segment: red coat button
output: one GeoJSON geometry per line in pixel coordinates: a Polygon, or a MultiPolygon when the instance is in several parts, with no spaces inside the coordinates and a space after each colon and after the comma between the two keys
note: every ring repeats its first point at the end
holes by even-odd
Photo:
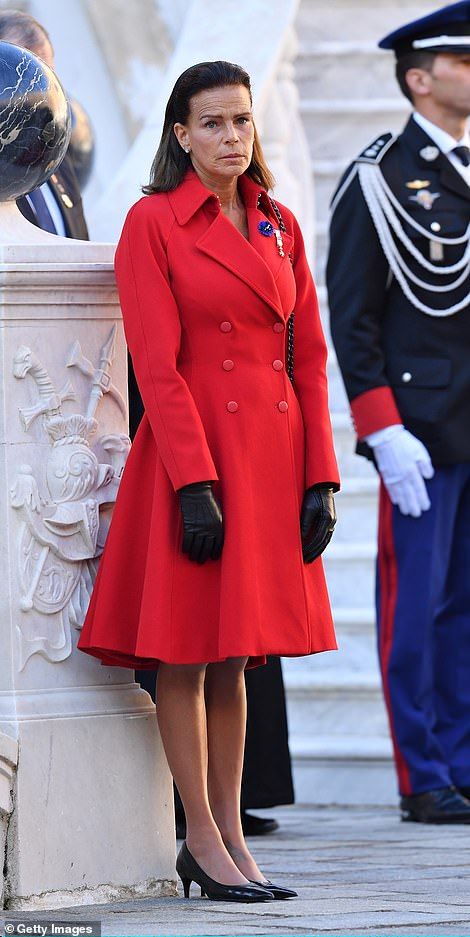
{"type": "Polygon", "coordinates": [[[239,404],[235,401],[229,401],[226,406],[227,406],[227,410],[230,412],[236,412],[238,409],[239,404]]]}
{"type": "Polygon", "coordinates": [[[281,400],[278,404],[278,409],[282,412],[286,412],[288,409],[288,405],[287,401],[283,400],[281,400]]]}
{"type": "Polygon", "coordinates": [[[234,362],[230,359],[225,359],[222,364],[223,369],[227,371],[233,370],[234,366],[234,362]]]}
{"type": "Polygon", "coordinates": [[[224,321],[222,322],[221,322],[219,327],[222,332],[227,332],[231,331],[232,327],[232,324],[228,321],[224,321]]]}
{"type": "Polygon", "coordinates": [[[283,362],[279,359],[276,359],[272,362],[272,366],[274,370],[278,371],[282,370],[283,366],[283,362]]]}
{"type": "Polygon", "coordinates": [[[273,331],[278,333],[283,332],[285,328],[284,324],[280,322],[276,322],[273,326],[273,331]]]}

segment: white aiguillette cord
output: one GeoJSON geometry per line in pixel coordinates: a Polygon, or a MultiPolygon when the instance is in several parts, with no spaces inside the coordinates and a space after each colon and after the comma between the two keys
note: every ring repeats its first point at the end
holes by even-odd
{"type": "Polygon", "coordinates": [[[453,291],[463,284],[470,274],[470,223],[467,228],[465,234],[457,238],[440,237],[424,228],[410,216],[399,202],[387,184],[379,166],[362,162],[359,166],[359,176],[360,184],[383,250],[392,271],[407,298],[417,309],[431,316],[442,317],[453,315],[470,304],[470,290],[461,301],[446,309],[435,309],[420,301],[413,291],[408,280],[425,290],[438,293],[453,291]],[[447,267],[437,266],[423,256],[406,234],[400,221],[399,214],[413,227],[428,240],[443,245],[451,245],[466,244],[462,258],[456,263],[447,267]],[[409,267],[401,254],[393,235],[392,230],[400,243],[416,260],[419,264],[434,275],[449,275],[463,271],[453,282],[439,286],[420,280],[409,267]]]}

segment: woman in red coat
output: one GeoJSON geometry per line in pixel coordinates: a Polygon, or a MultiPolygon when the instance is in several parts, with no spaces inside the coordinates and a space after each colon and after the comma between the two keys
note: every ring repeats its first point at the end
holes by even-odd
{"type": "Polygon", "coordinates": [[[273,203],[266,191],[274,186],[254,126],[249,75],[240,67],[224,62],[208,62],[190,68],[178,78],[167,105],[163,133],[145,195],[129,211],[116,253],[115,266],[126,336],[145,410],[123,473],[113,517],[78,647],[108,665],[158,668],[158,722],[169,765],[183,801],[187,820],[187,836],[176,866],[188,894],[190,880],[198,881],[209,897],[256,900],[296,894],[271,883],[268,892],[250,882],[266,882],[244,842],[240,819],[240,785],[245,725],[244,668],[263,664],[267,654],[290,656],[306,655],[337,647],[320,554],[330,539],[335,521],[333,493],[339,486],[327,400],[326,351],[313,284],[298,223],[287,207],[273,203]],[[292,379],[291,314],[295,317],[294,370],[292,379]]]}

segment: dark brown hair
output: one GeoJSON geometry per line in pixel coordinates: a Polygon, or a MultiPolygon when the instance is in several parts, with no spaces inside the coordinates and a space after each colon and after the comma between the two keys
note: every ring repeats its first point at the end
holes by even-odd
{"type": "Polygon", "coordinates": [[[48,32],[36,19],[29,14],[19,10],[13,9],[5,9],[0,11],[0,41],[6,41],[32,51],[33,53],[42,48],[46,42],[52,46],[48,32]]]}
{"type": "MultiPolygon", "coordinates": [[[[186,124],[190,111],[190,102],[192,97],[201,91],[224,86],[243,85],[248,91],[252,103],[251,83],[248,73],[240,66],[224,61],[198,63],[185,70],[178,78],[171,93],[166,107],[162,134],[159,146],[152,164],[149,184],[141,188],[145,195],[172,190],[180,184],[191,164],[190,156],[182,148],[177,139],[173,129],[175,122],[186,124]]],[[[260,141],[255,126],[253,151],[251,162],[245,173],[266,189],[273,189],[275,180],[268,168],[264,158],[260,141]]]]}
{"type": "Polygon", "coordinates": [[[437,52],[424,51],[413,51],[399,57],[396,63],[396,78],[400,88],[405,97],[413,104],[413,96],[406,79],[406,74],[409,69],[416,68],[431,72],[437,52]]]}

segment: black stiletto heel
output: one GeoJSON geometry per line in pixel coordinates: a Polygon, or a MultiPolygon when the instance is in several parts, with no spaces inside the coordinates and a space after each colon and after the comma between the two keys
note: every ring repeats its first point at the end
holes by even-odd
{"type": "Polygon", "coordinates": [[[270,880],[266,880],[266,882],[253,882],[253,884],[258,884],[269,889],[272,892],[274,899],[279,900],[287,899],[289,898],[298,897],[298,893],[296,891],[274,884],[270,880]]]}
{"type": "Polygon", "coordinates": [[[205,894],[208,899],[243,902],[256,902],[269,900],[274,897],[273,893],[267,888],[257,883],[252,883],[245,885],[226,885],[218,882],[209,877],[198,864],[190,852],[184,840],[176,861],[176,870],[182,882],[185,898],[189,898],[190,885],[192,881],[200,886],[202,898],[205,894]]]}

